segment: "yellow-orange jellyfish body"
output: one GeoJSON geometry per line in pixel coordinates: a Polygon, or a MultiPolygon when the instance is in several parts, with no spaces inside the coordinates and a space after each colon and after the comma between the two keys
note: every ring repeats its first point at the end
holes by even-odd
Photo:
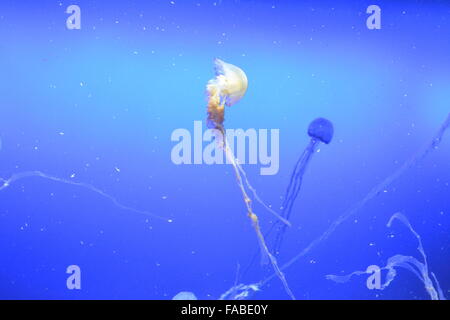
{"type": "Polygon", "coordinates": [[[207,109],[208,117],[208,127],[218,129],[223,132],[224,112],[224,106],[231,106],[238,102],[245,94],[247,90],[248,84],[247,76],[243,70],[236,66],[225,62],[219,59],[214,60],[216,76],[208,82],[206,90],[208,97],[208,105],[207,109]]]}

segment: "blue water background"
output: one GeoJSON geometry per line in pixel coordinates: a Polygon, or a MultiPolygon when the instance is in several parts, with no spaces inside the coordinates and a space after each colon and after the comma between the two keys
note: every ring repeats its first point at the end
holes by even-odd
{"type": "MultiPolygon", "coordinates": [[[[229,165],[173,165],[169,154],[175,143],[169,139],[176,128],[193,129],[193,120],[205,120],[205,84],[213,75],[213,59],[217,57],[241,67],[250,79],[245,99],[225,111],[227,128],[280,129],[280,169],[277,175],[260,176],[258,164],[243,166],[261,197],[278,211],[295,162],[309,141],[306,131],[310,121],[319,116],[329,118],[335,125],[334,141],[315,154],[308,169],[279,260],[281,266],[323,232],[340,215],[428,142],[450,111],[450,4],[445,1],[376,1],[382,10],[382,30],[367,30],[366,24],[368,1],[210,1],[76,1],[82,12],[81,30],[67,30],[65,10],[73,1],[5,1],[0,2],[0,177],[7,178],[18,172],[37,170],[62,178],[91,184],[116,198],[120,203],[174,220],[170,223],[122,210],[91,190],[38,178],[20,180],[0,192],[0,298],[73,299],[169,299],[181,290],[193,291],[200,299],[216,299],[233,285],[238,265],[244,270],[259,247],[229,165]],[[82,290],[67,290],[65,269],[73,263],[82,269],[82,290]]],[[[395,253],[418,256],[416,239],[399,223],[389,230],[385,224],[393,213],[402,211],[421,235],[431,271],[435,273],[446,295],[450,297],[450,235],[450,137],[447,133],[438,149],[400,178],[352,218],[340,226],[333,235],[285,271],[287,279],[298,299],[429,299],[421,281],[404,269],[386,291],[367,290],[365,275],[340,285],[325,279],[325,275],[348,273],[375,264],[381,266],[395,253]]],[[[276,278],[253,297],[259,299],[284,299],[289,298],[276,278]]],[[[267,268],[255,265],[240,281],[252,284],[268,275],[267,268]]],[[[259,206],[254,206],[266,231],[273,217],[259,206]]]]}

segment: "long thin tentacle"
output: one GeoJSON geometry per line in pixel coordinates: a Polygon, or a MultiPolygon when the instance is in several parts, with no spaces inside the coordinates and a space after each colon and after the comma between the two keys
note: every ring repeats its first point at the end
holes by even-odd
{"type": "Polygon", "coordinates": [[[31,177],[38,177],[49,180],[57,182],[76,186],[84,188],[96,193],[109,200],[117,207],[123,210],[132,212],[168,222],[172,222],[174,220],[162,217],[147,211],[137,209],[121,204],[117,199],[96,187],[87,183],[79,182],[74,181],[57,177],[44,173],[40,171],[28,171],[24,172],[13,174],[9,179],[0,178],[0,181],[4,183],[0,187],[0,191],[8,187],[13,183],[19,180],[31,177]]]}
{"type": "MultiPolygon", "coordinates": [[[[299,162],[295,169],[293,173],[294,179],[294,183],[292,188],[287,190],[292,192],[286,194],[285,200],[285,204],[283,204],[283,212],[282,216],[286,218],[289,222],[292,212],[292,209],[301,189],[304,174],[311,159],[314,153],[319,142],[312,138],[299,162]]],[[[272,252],[276,255],[278,255],[280,251],[284,236],[286,232],[286,227],[283,225],[278,228],[275,238],[273,250],[272,252]]]]}

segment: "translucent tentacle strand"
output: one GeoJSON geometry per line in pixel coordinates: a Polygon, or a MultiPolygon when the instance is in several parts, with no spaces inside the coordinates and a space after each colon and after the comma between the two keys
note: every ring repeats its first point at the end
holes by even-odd
{"type": "Polygon", "coordinates": [[[171,223],[173,220],[162,217],[147,211],[137,209],[121,204],[117,199],[96,187],[87,183],[79,182],[74,181],[57,177],[44,173],[40,171],[27,171],[20,173],[14,174],[8,179],[0,178],[0,181],[3,183],[0,187],[0,191],[8,187],[13,183],[19,180],[32,177],[38,177],[60,183],[77,186],[83,188],[87,189],[95,193],[96,193],[112,202],[114,205],[122,210],[128,211],[164,221],[171,223]]]}

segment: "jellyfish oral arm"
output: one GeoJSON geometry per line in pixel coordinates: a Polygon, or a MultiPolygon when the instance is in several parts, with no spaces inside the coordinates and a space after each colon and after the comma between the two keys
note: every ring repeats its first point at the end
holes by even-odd
{"type": "Polygon", "coordinates": [[[207,120],[207,124],[209,128],[214,128],[219,130],[223,133],[224,109],[225,102],[221,102],[219,89],[213,84],[208,84],[207,89],[208,97],[207,116],[208,114],[207,120]]]}

